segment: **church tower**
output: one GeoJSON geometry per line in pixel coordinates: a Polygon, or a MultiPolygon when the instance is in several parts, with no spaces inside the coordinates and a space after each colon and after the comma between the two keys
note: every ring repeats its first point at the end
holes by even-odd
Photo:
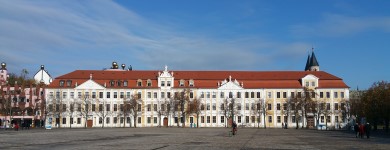
{"type": "Polygon", "coordinates": [[[314,48],[312,48],[312,52],[311,56],[309,53],[307,60],[305,68],[305,71],[320,71],[319,64],[317,60],[314,52],[314,48]]]}

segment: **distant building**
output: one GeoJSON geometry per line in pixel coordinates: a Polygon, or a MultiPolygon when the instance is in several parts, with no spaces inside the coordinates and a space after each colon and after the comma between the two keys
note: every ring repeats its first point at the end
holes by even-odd
{"type": "Polygon", "coordinates": [[[48,85],[52,82],[52,78],[48,72],[44,69],[44,65],[41,65],[41,69],[34,75],[34,80],[35,78],[36,83],[45,83],[43,84],[48,85]]]}
{"type": "MultiPolygon", "coordinates": [[[[234,103],[234,120],[239,126],[254,127],[265,125],[272,128],[281,128],[283,124],[287,123],[288,127],[295,127],[297,121],[299,126],[306,126],[306,122],[303,118],[303,112],[299,110],[297,117],[288,103],[297,97],[301,97],[306,94],[316,100],[322,100],[327,112],[319,114],[307,113],[308,126],[314,127],[318,124],[336,128],[345,127],[347,120],[342,112],[349,97],[349,88],[342,79],[326,72],[320,71],[319,64],[313,52],[309,55],[304,71],[182,71],[178,70],[170,71],[167,66],[162,70],[138,70],[126,69],[124,64],[121,70],[116,62],[111,69],[103,70],[77,70],[55,78],[46,90],[47,106],[53,112],[48,112],[49,124],[65,127],[100,127],[104,126],[111,127],[133,126],[135,120],[137,127],[146,127],[165,126],[182,126],[184,122],[187,127],[194,125],[201,127],[223,127],[232,121],[231,114],[225,116],[222,112],[234,103]],[[198,121],[195,114],[185,114],[183,119],[180,112],[159,115],[160,110],[166,112],[167,102],[183,91],[190,100],[201,99],[201,113],[198,121]],[[125,104],[124,101],[131,99],[133,95],[140,98],[137,118],[130,114],[124,115],[122,109],[125,104]],[[256,113],[260,105],[267,112],[256,113]],[[305,89],[310,89],[312,93],[305,93],[305,89]],[[317,124],[316,119],[320,120],[317,124]]],[[[188,104],[183,107],[188,110],[188,104]]]]}
{"type": "Polygon", "coordinates": [[[2,62],[1,77],[1,83],[0,87],[1,91],[0,100],[0,128],[9,127],[13,124],[17,123],[21,125],[30,126],[41,126],[43,125],[45,105],[44,101],[44,97],[45,85],[27,85],[24,87],[20,84],[16,83],[15,86],[10,86],[7,82],[8,73],[6,68],[6,64],[2,62]]]}

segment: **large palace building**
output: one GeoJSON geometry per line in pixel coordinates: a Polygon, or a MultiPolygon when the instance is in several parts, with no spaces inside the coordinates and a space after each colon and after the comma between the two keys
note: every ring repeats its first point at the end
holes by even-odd
{"type": "Polygon", "coordinates": [[[102,70],[77,70],[58,77],[46,88],[46,123],[55,127],[134,127],[180,126],[193,127],[228,127],[233,119],[239,126],[252,127],[263,127],[280,128],[285,125],[291,128],[296,126],[313,127],[326,126],[330,128],[341,128],[348,124],[348,112],[349,88],[342,79],[319,69],[319,65],[313,51],[308,57],[306,66],[304,71],[192,71],[168,70],[167,66],[162,70],[132,70],[123,64],[120,68],[115,61],[110,69],[102,70]],[[201,102],[197,112],[189,111],[193,100],[201,102]],[[129,105],[135,106],[130,110],[126,111],[129,105]],[[134,99],[136,103],[128,102],[134,99]],[[179,105],[180,99],[184,99],[179,105]]]}

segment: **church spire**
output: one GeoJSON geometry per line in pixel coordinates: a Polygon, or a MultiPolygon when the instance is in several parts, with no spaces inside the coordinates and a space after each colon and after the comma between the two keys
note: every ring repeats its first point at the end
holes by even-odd
{"type": "Polygon", "coordinates": [[[319,71],[319,64],[314,53],[314,48],[312,48],[312,52],[311,56],[310,60],[311,58],[310,63],[310,69],[309,67],[310,71],[319,71]]]}
{"type": "Polygon", "coordinates": [[[310,70],[310,65],[311,67],[310,60],[310,54],[308,54],[307,62],[306,63],[305,70],[303,71],[307,71],[310,70]]]}

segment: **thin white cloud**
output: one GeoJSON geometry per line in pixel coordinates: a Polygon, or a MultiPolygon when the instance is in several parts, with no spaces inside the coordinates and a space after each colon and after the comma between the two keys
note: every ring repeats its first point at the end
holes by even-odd
{"type": "MultiPolygon", "coordinates": [[[[9,63],[28,64],[36,64],[37,68],[42,64],[49,64],[52,68],[55,76],[77,69],[97,69],[108,67],[111,61],[128,62],[134,65],[143,66],[144,69],[154,69],[159,68],[166,64],[175,69],[184,69],[251,70],[273,64],[274,59],[287,53],[297,56],[304,54],[307,44],[301,43],[293,43],[273,42],[257,37],[251,37],[213,38],[206,33],[195,33],[178,31],[171,27],[154,22],[111,1],[0,1],[0,59],[9,63]]],[[[293,56],[286,59],[295,59],[293,56]]]]}
{"type": "Polygon", "coordinates": [[[390,32],[390,16],[374,17],[354,17],[335,14],[326,14],[322,20],[318,22],[312,23],[304,23],[291,26],[291,31],[293,35],[298,36],[311,37],[315,36],[326,37],[335,37],[355,35],[362,32],[369,31],[377,30],[381,31],[390,32]]]}

